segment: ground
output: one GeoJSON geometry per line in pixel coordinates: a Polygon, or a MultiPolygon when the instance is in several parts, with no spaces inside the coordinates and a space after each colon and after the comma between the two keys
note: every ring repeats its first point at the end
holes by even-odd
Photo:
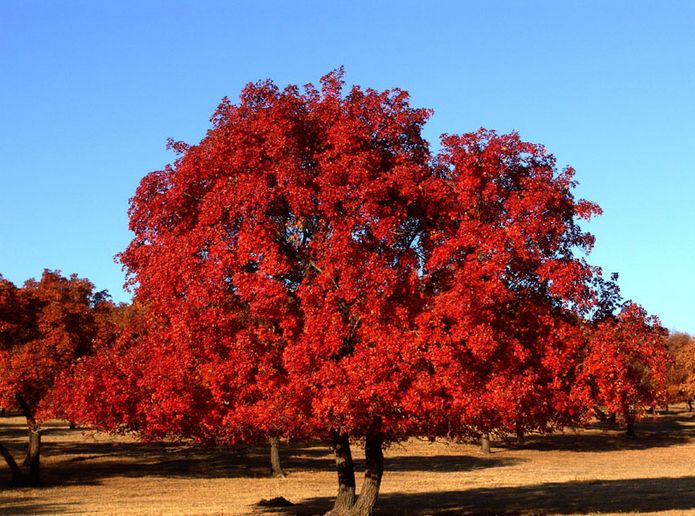
{"type": "MultiPolygon", "coordinates": [[[[479,514],[607,514],[624,513],[695,514],[695,418],[679,405],[656,416],[650,416],[637,426],[638,439],[625,438],[619,430],[597,427],[528,438],[525,443],[493,441],[493,454],[483,457],[474,444],[432,443],[414,439],[402,445],[395,445],[386,450],[385,471],[377,513],[382,515],[479,514]]],[[[81,430],[70,430],[63,421],[46,424],[43,453],[43,485],[38,488],[13,488],[8,483],[9,472],[3,462],[0,466],[0,514],[198,514],[221,515],[252,514],[299,515],[320,514],[329,509],[337,487],[330,450],[322,444],[282,446],[282,454],[288,479],[269,478],[268,450],[263,447],[232,451],[191,448],[179,443],[144,444],[128,438],[81,430]],[[257,502],[282,496],[296,505],[264,511],[257,502]]],[[[0,418],[0,440],[19,456],[24,446],[25,428],[20,417],[0,418]]],[[[361,450],[355,445],[353,449],[358,470],[363,465],[361,450]]]]}

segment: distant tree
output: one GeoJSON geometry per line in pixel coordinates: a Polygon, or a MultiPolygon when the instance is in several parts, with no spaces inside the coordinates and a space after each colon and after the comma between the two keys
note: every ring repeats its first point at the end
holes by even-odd
{"type": "Polygon", "coordinates": [[[689,411],[692,411],[692,401],[695,397],[695,338],[685,333],[676,333],[669,336],[667,344],[673,360],[668,369],[668,380],[669,402],[685,401],[688,405],[689,411]]]}
{"type": "MultiPolygon", "coordinates": [[[[0,405],[6,407],[13,406],[19,408],[25,416],[29,432],[29,445],[26,463],[29,468],[28,482],[35,484],[39,482],[40,472],[41,422],[52,415],[51,406],[47,401],[51,394],[56,376],[69,367],[77,360],[91,351],[93,340],[97,332],[93,312],[96,303],[104,299],[105,293],[95,293],[92,283],[75,275],[66,278],[56,271],[44,270],[40,281],[28,280],[21,289],[0,276],[0,384],[0,405]]],[[[23,474],[8,451],[2,446],[1,451],[11,469],[15,480],[22,480],[23,474]]]]}
{"type": "Polygon", "coordinates": [[[617,315],[605,316],[587,325],[587,355],[582,365],[582,374],[581,381],[589,383],[595,405],[615,414],[626,424],[627,435],[634,437],[634,423],[649,407],[653,408],[666,399],[667,375],[667,368],[671,360],[666,342],[667,332],[660,324],[657,318],[648,316],[643,308],[633,303],[626,303],[617,315]]]}
{"type": "MultiPolygon", "coordinates": [[[[167,436],[176,437],[190,437],[207,444],[233,444],[233,441],[227,441],[213,429],[206,429],[201,420],[179,418],[180,427],[171,422],[166,430],[162,430],[163,421],[169,414],[170,407],[163,407],[161,395],[156,392],[156,385],[164,376],[181,374],[181,366],[165,370],[156,365],[160,360],[155,339],[159,336],[154,319],[150,317],[147,306],[135,299],[134,304],[105,307],[99,312],[97,319],[99,329],[92,355],[81,360],[58,379],[54,391],[53,402],[61,416],[88,427],[114,433],[136,433],[145,440],[159,439],[167,436]]],[[[271,450],[269,463],[273,476],[286,476],[280,465],[279,450],[279,437],[270,437],[271,450]]],[[[207,399],[202,405],[206,407],[211,403],[207,399]]]]}
{"type": "Polygon", "coordinates": [[[57,377],[50,399],[52,410],[55,415],[85,426],[111,432],[137,431],[143,424],[142,406],[147,399],[147,393],[140,388],[139,383],[148,362],[145,349],[134,347],[143,333],[144,307],[138,303],[117,305],[104,303],[99,305],[95,313],[96,331],[92,354],[81,358],[57,377]]]}

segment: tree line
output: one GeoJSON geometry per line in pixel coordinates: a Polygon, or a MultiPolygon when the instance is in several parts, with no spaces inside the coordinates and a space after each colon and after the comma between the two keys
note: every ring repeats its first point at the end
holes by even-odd
{"type": "Polygon", "coordinates": [[[383,447],[416,436],[460,440],[543,432],[585,423],[595,415],[616,417],[632,436],[635,422],[648,409],[666,401],[667,387],[690,400],[692,363],[689,336],[676,346],[660,323],[637,304],[622,299],[616,281],[586,261],[595,239],[579,223],[601,212],[596,204],[574,198],[574,170],[557,168],[555,158],[541,145],[525,142],[515,133],[501,135],[485,129],[459,135],[444,135],[437,153],[421,133],[431,111],[412,107],[404,90],[344,89],[341,69],[322,78],[320,86],[278,88],[270,80],[247,85],[236,105],[225,98],[213,115],[208,133],[197,145],[169,141],[177,160],[143,178],[128,209],[133,240],[119,257],[134,295],[132,304],[117,305],[85,279],[50,271],[20,287],[0,280],[0,407],[20,409],[26,417],[30,437],[28,459],[24,468],[0,445],[15,481],[39,482],[40,423],[53,416],[111,432],[134,432],[144,439],[188,438],[204,445],[229,445],[323,438],[335,451],[338,492],[332,514],[372,514],[384,469],[383,447]],[[366,471],[358,497],[350,445],[358,440],[365,447],[366,471]]]}

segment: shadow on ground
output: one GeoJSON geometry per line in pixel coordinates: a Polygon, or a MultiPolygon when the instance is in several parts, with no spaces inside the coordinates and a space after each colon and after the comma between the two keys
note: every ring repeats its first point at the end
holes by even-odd
{"type": "MultiPolygon", "coordinates": [[[[66,425],[53,425],[46,428],[42,454],[42,487],[74,485],[99,485],[104,478],[121,477],[140,478],[150,476],[154,477],[204,479],[223,478],[267,478],[270,474],[269,448],[261,446],[236,449],[208,448],[173,442],[157,442],[153,443],[97,441],[90,439],[89,434],[75,440],[82,434],[81,430],[69,430],[66,425]]],[[[477,457],[464,455],[398,456],[395,448],[387,458],[387,470],[394,471],[460,472],[511,465],[520,462],[515,458],[477,457]]],[[[328,446],[320,443],[293,444],[289,447],[281,445],[282,467],[290,474],[301,471],[334,471],[334,459],[328,446]]],[[[26,451],[26,429],[23,425],[0,420],[2,440],[19,461],[26,451]]],[[[0,488],[9,487],[9,471],[0,459],[0,488]]],[[[356,458],[355,465],[358,472],[364,468],[364,461],[356,458]]]]}
{"type": "Polygon", "coordinates": [[[636,425],[637,437],[633,438],[627,436],[624,431],[617,425],[601,423],[596,423],[584,429],[579,429],[575,432],[571,430],[548,435],[530,435],[523,442],[513,439],[495,442],[494,447],[509,449],[523,449],[543,451],[562,451],[593,452],[660,448],[684,444],[695,438],[695,425],[688,425],[689,422],[695,423],[692,415],[687,413],[664,411],[658,417],[648,416],[636,425]],[[595,430],[588,434],[586,430],[595,430]]]}
{"type": "MultiPolygon", "coordinates": [[[[476,515],[499,514],[558,514],[591,513],[656,512],[673,510],[692,511],[695,507],[695,476],[676,478],[629,479],[612,481],[595,481],[539,484],[532,486],[501,488],[483,488],[453,491],[409,493],[388,493],[380,495],[376,515],[447,515],[470,514],[476,515]]],[[[331,508],[332,500],[328,498],[316,498],[291,507],[268,510],[268,514],[302,516],[322,514],[331,508]]]]}
{"type": "MultiPolygon", "coordinates": [[[[43,451],[42,487],[73,485],[99,485],[103,479],[115,477],[150,477],[202,479],[269,477],[269,451],[267,447],[251,447],[234,450],[229,449],[193,447],[182,443],[153,443],[97,441],[88,437],[80,438],[82,430],[69,430],[66,424],[52,423],[47,425],[43,451]]],[[[545,512],[590,512],[596,503],[599,510],[628,510],[632,507],[642,510],[695,509],[695,481],[689,477],[590,483],[548,484],[531,488],[462,490],[453,492],[394,495],[382,496],[383,515],[404,506],[422,511],[427,507],[438,507],[452,513],[486,511],[522,512],[534,506],[545,512]],[[669,500],[652,500],[650,496],[660,497],[663,492],[669,492],[669,500]],[[563,505],[552,506],[557,497],[566,499],[563,505]]],[[[523,443],[493,443],[498,448],[543,450],[602,451],[656,448],[678,445],[695,439],[695,419],[682,412],[665,412],[657,418],[644,420],[637,427],[639,438],[628,439],[617,430],[557,434],[530,437],[523,443]]],[[[425,456],[399,455],[395,446],[387,454],[386,471],[461,472],[508,466],[518,463],[521,459],[495,456],[445,455],[425,456]]],[[[318,443],[293,444],[290,448],[283,446],[281,451],[283,466],[290,474],[301,471],[333,471],[334,463],[329,447],[318,443]]],[[[26,427],[19,418],[0,418],[0,439],[19,460],[26,449],[26,427]]],[[[9,487],[9,470],[0,459],[0,491],[9,487]]],[[[317,503],[323,511],[331,500],[316,500],[305,509],[309,515],[317,503]]],[[[27,513],[58,513],[59,507],[44,509],[38,506],[27,513]]],[[[0,504],[0,512],[21,514],[21,503],[13,509],[0,504]]],[[[363,469],[363,461],[355,460],[357,472],[363,469]]]]}
{"type": "Polygon", "coordinates": [[[74,513],[76,508],[72,504],[66,503],[51,503],[42,498],[34,497],[19,497],[6,502],[0,498],[0,514],[15,515],[19,516],[26,515],[44,515],[42,514],[52,515],[62,513],[74,513]]]}

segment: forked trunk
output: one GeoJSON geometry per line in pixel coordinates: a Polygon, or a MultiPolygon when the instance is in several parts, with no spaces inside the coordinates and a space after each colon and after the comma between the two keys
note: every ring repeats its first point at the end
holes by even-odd
{"type": "Polygon", "coordinates": [[[280,459],[279,447],[280,441],[278,435],[273,437],[269,438],[270,447],[270,452],[272,475],[274,477],[282,478],[286,478],[286,474],[283,470],[281,466],[280,459]]]}
{"type": "Polygon", "coordinates": [[[383,475],[384,461],[382,446],[383,442],[383,437],[379,434],[368,434],[366,438],[365,447],[365,473],[359,496],[352,508],[346,513],[350,516],[372,516],[377,500],[381,481],[383,475]]]}
{"type": "Polygon", "coordinates": [[[20,468],[16,462],[14,458],[8,450],[0,442],[0,453],[8,465],[11,471],[12,479],[12,483],[17,484],[23,482],[25,478],[20,468]]]}
{"type": "Polygon", "coordinates": [[[336,430],[332,430],[333,444],[333,448],[335,456],[338,479],[338,493],[336,497],[333,510],[328,514],[345,514],[355,504],[356,494],[356,489],[354,467],[349,441],[349,435],[345,432],[341,433],[336,430]]]}
{"type": "Polygon", "coordinates": [[[491,452],[490,447],[490,443],[489,434],[483,434],[480,441],[481,445],[481,450],[482,454],[486,455],[490,455],[491,452]]]}
{"type": "Polygon", "coordinates": [[[29,432],[29,445],[27,455],[23,464],[29,468],[29,483],[36,486],[40,480],[40,462],[41,440],[41,430],[34,416],[34,412],[21,395],[17,394],[16,398],[26,419],[29,432]]]}

